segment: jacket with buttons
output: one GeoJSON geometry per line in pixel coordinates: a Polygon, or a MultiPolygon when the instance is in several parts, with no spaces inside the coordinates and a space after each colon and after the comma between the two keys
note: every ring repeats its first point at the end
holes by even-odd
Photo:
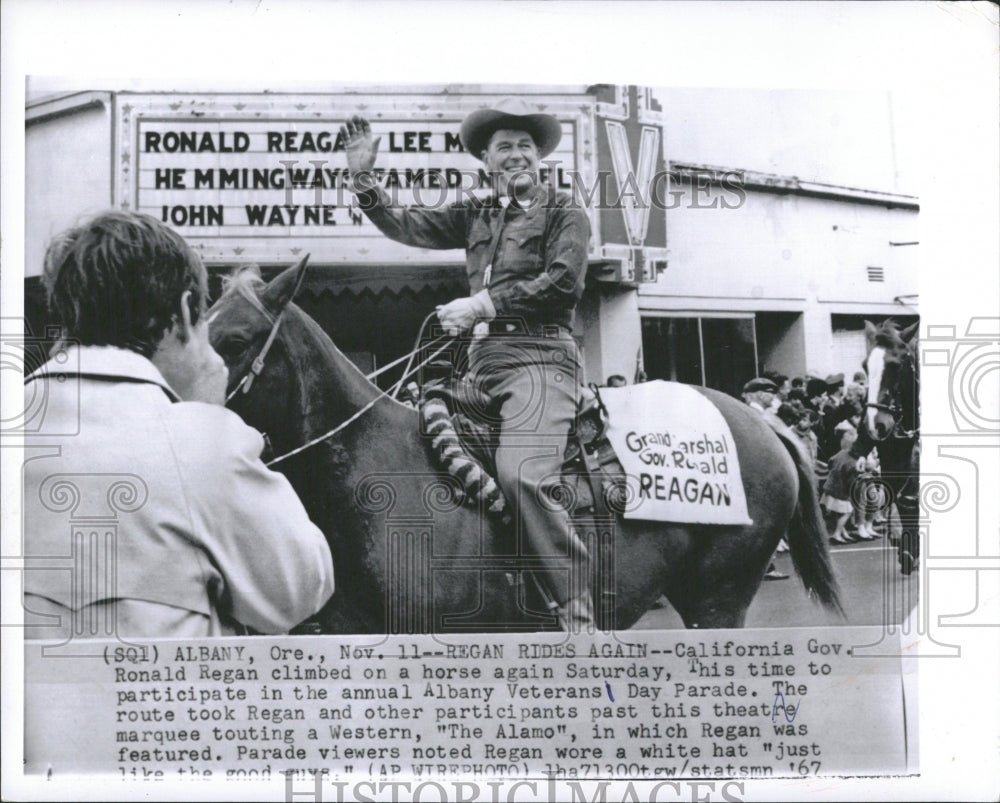
{"type": "Polygon", "coordinates": [[[372,222],[388,237],[404,244],[429,249],[464,249],[470,290],[473,295],[487,287],[498,316],[522,319],[531,324],[557,324],[571,329],[574,310],[584,290],[590,229],[587,215],[569,196],[544,185],[538,188],[534,202],[522,210],[513,206],[503,210],[494,198],[486,202],[472,197],[442,208],[393,206],[381,187],[359,195],[360,206],[372,222]]]}

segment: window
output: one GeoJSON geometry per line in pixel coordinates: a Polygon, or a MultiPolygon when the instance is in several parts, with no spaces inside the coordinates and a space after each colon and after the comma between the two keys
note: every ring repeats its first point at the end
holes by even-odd
{"type": "Polygon", "coordinates": [[[661,379],[711,387],[739,398],[744,382],[756,375],[756,337],[753,316],[703,316],[691,317],[667,316],[642,318],[642,337],[645,369],[648,379],[661,379]]]}

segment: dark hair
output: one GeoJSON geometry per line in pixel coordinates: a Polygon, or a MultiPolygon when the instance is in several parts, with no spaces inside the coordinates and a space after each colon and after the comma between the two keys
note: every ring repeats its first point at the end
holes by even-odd
{"type": "Polygon", "coordinates": [[[125,211],[109,211],[59,235],[46,250],[43,273],[50,310],[64,330],[64,336],[87,345],[107,345],[130,349],[149,358],[176,318],[183,292],[191,291],[189,306],[192,323],[196,323],[204,310],[207,298],[207,276],[199,257],[177,233],[151,216],[125,211]]]}
{"type": "Polygon", "coordinates": [[[619,374],[609,375],[606,382],[607,386],[612,387],[614,382],[619,381],[623,386],[627,384],[627,379],[622,375],[619,374]]]}
{"type": "Polygon", "coordinates": [[[479,136],[482,142],[482,148],[483,154],[488,150],[496,133],[503,130],[512,130],[521,131],[528,134],[537,148],[539,142],[542,138],[538,126],[527,120],[521,121],[514,121],[509,118],[502,117],[483,128],[479,136]]]}
{"type": "Polygon", "coordinates": [[[808,379],[806,386],[806,394],[809,399],[820,396],[828,392],[829,388],[824,380],[816,378],[808,379]]]}
{"type": "Polygon", "coordinates": [[[802,413],[793,405],[786,402],[780,405],[776,413],[779,419],[789,427],[793,426],[800,420],[802,413]]]}
{"type": "Polygon", "coordinates": [[[793,389],[798,388],[804,388],[805,382],[804,377],[800,376],[796,376],[791,379],[791,386],[793,389]]]}

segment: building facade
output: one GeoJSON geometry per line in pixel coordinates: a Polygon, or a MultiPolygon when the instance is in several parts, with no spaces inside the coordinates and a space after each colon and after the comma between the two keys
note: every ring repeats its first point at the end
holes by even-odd
{"type": "MultiPolygon", "coordinates": [[[[527,97],[563,124],[563,142],[545,164],[547,179],[578,198],[588,212],[593,230],[587,286],[574,329],[584,351],[586,380],[601,383],[610,374],[679,380],[737,393],[746,379],[768,368],[792,375],[857,371],[864,354],[863,321],[893,317],[908,323],[917,316],[917,198],[901,191],[890,98],[883,94],[825,97],[802,93],[683,91],[600,85],[574,88],[530,87],[527,97]]],[[[463,150],[457,132],[463,116],[512,92],[509,87],[462,86],[310,93],[87,92],[29,99],[26,117],[26,316],[35,336],[44,334],[48,324],[38,280],[45,247],[53,235],[89,214],[111,207],[140,210],[171,224],[196,247],[215,278],[240,264],[257,263],[267,276],[310,252],[312,267],[299,302],[364,371],[375,370],[411,349],[421,321],[437,305],[467,292],[463,252],[414,250],[388,241],[361,215],[346,187],[346,161],[336,131],[349,114],[364,113],[383,140],[379,162],[382,184],[403,203],[437,204],[488,191],[477,161],[463,150]]]]}

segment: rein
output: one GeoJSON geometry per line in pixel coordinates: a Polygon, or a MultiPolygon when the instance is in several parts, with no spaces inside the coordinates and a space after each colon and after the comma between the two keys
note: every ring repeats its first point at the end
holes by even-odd
{"type": "MultiPolygon", "coordinates": [[[[408,374],[404,374],[403,379],[392,388],[382,392],[346,420],[329,431],[286,453],[269,461],[265,465],[270,467],[331,438],[370,410],[377,402],[386,397],[394,397],[402,382],[408,374]]],[[[408,371],[412,373],[435,358],[446,349],[454,338],[450,338],[442,347],[408,371]]],[[[415,349],[410,356],[420,350],[415,349]]]]}
{"type": "MultiPolygon", "coordinates": [[[[393,387],[386,391],[382,391],[353,415],[329,431],[286,453],[267,461],[265,465],[270,467],[331,438],[372,409],[377,402],[386,397],[396,397],[406,378],[434,359],[447,349],[454,339],[443,335],[431,341],[429,347],[444,339],[444,344],[428,357],[413,366],[413,359],[421,349],[420,342],[427,324],[438,313],[432,312],[424,320],[419,328],[414,349],[409,353],[365,377],[369,381],[390,368],[406,360],[407,365],[401,378],[393,387]]],[[[264,345],[253,361],[249,370],[226,397],[226,405],[241,389],[244,394],[248,393],[255,379],[262,373],[266,357],[276,338],[287,307],[282,309],[277,317],[272,316],[257,299],[246,293],[244,296],[272,325],[264,345]]]]}

